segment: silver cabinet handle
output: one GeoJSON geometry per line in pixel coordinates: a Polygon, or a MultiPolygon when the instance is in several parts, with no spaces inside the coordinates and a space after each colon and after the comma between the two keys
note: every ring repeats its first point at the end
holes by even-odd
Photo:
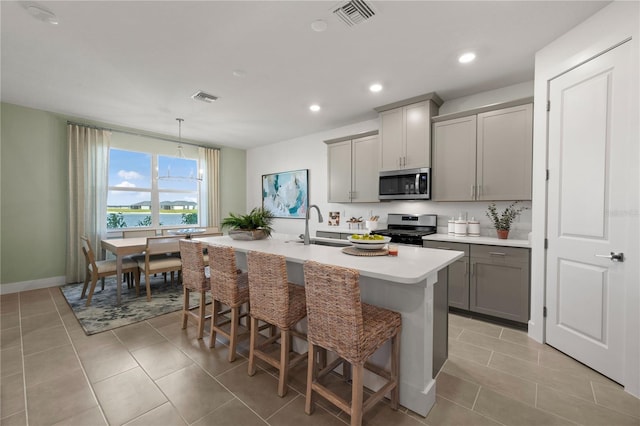
{"type": "Polygon", "coordinates": [[[489,252],[490,255],[502,256],[506,256],[506,253],[500,252],[489,252]]]}
{"type": "Polygon", "coordinates": [[[596,254],[595,256],[598,257],[607,258],[614,262],[624,262],[624,253],[620,252],[621,253],[610,252],[610,254],[608,255],[600,255],[596,254]]]}
{"type": "Polygon", "coordinates": [[[473,200],[475,193],[475,185],[471,185],[471,191],[470,195],[473,200]]]}

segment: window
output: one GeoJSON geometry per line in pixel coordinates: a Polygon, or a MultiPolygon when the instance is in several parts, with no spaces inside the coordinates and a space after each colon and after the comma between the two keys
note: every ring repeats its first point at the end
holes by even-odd
{"type": "Polygon", "coordinates": [[[176,227],[199,224],[198,209],[200,195],[198,181],[194,178],[200,176],[197,159],[175,157],[156,153],[142,152],[111,148],[109,155],[109,165],[107,209],[107,229],[112,230],[117,228],[166,227],[176,227]]]}

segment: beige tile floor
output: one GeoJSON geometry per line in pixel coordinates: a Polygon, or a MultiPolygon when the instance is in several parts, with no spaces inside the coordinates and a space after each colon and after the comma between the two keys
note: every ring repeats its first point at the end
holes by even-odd
{"type": "MultiPolygon", "coordinates": [[[[247,377],[245,357],[231,364],[226,361],[226,346],[220,344],[210,351],[207,342],[194,339],[194,326],[182,331],[177,313],[88,337],[83,332],[58,289],[45,289],[1,296],[1,382],[0,424],[5,425],[198,425],[348,425],[349,416],[323,403],[311,417],[304,413],[305,364],[294,369],[290,393],[284,398],[277,397],[274,370],[262,367],[254,377],[247,377]]],[[[531,341],[524,332],[450,314],[449,358],[437,378],[437,403],[425,419],[403,408],[395,412],[382,402],[365,416],[365,425],[545,425],[568,424],[601,425],[640,425],[640,401],[625,393],[621,387],[550,347],[531,341]]],[[[336,377],[332,385],[341,392],[348,392],[348,387],[336,377]]]]}

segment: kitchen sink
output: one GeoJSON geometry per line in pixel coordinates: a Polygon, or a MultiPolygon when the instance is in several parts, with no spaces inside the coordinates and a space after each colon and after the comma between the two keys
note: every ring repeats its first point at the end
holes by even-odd
{"type": "MultiPolygon", "coordinates": [[[[346,247],[351,245],[348,241],[344,240],[338,240],[334,242],[333,241],[321,240],[316,239],[312,238],[310,241],[310,244],[315,245],[320,245],[334,247],[346,247]]],[[[301,244],[305,241],[301,240],[289,240],[288,242],[300,243],[301,244]]]]}

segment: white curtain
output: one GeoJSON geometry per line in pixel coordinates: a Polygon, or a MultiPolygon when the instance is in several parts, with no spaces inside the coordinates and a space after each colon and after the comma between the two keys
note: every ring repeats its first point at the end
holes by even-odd
{"type": "Polygon", "coordinates": [[[108,184],[108,157],[111,134],[108,130],[91,128],[73,124],[68,124],[68,158],[69,172],[68,176],[69,188],[67,257],[66,274],[67,283],[78,282],[84,279],[85,261],[81,248],[80,237],[85,234],[89,239],[97,259],[101,258],[101,239],[106,237],[106,211],[108,184]]]}
{"type": "Polygon", "coordinates": [[[201,212],[203,220],[201,224],[209,227],[220,226],[220,199],[219,172],[220,150],[209,148],[200,148],[200,156],[204,164],[204,177],[202,186],[203,202],[201,208],[201,212]]]}

